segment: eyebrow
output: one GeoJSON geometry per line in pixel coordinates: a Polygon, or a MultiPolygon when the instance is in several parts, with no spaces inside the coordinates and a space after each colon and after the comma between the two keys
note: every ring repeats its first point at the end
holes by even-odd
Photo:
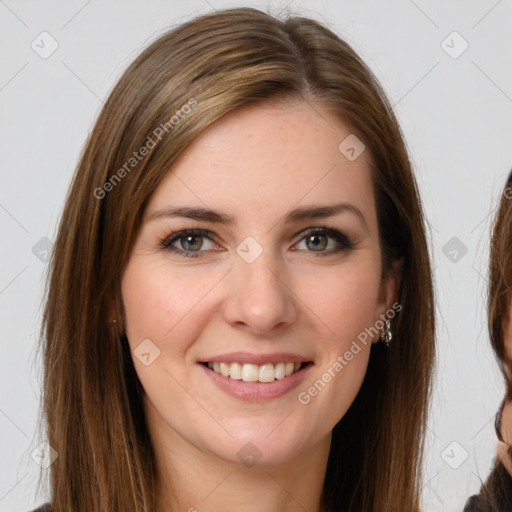
{"type": "MultiPolygon", "coordinates": [[[[291,224],[300,222],[309,219],[317,219],[326,218],[347,212],[354,214],[359,218],[368,232],[368,226],[366,220],[361,210],[351,203],[342,202],[329,205],[313,205],[297,208],[289,212],[284,218],[285,224],[291,224]]],[[[164,217],[179,217],[231,226],[235,224],[235,218],[227,214],[206,208],[200,207],[169,207],[153,212],[148,219],[148,222],[152,220],[164,217]]]]}

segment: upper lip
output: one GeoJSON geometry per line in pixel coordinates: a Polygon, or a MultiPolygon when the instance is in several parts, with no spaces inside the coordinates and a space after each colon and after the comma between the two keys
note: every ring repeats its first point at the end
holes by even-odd
{"type": "Polygon", "coordinates": [[[247,352],[233,352],[209,357],[199,361],[201,363],[213,362],[226,363],[236,363],[261,365],[269,363],[276,364],[276,363],[285,362],[301,363],[310,362],[312,359],[296,354],[283,352],[277,353],[256,354],[247,352]]]}

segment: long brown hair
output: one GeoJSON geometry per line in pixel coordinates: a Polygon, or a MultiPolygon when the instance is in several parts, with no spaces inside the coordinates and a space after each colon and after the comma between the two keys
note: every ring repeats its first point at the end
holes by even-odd
{"type": "Polygon", "coordinates": [[[282,21],[254,8],[234,8],[198,17],[160,36],[128,67],[109,96],[88,139],[68,194],[51,262],[42,334],[44,358],[44,411],[49,443],[59,454],[50,468],[53,512],[134,511],[155,511],[156,471],[142,406],[143,390],[135,372],[123,329],[124,315],[119,284],[149,198],[174,161],[201,132],[224,115],[242,105],[278,98],[297,98],[332,111],[362,139],[372,158],[372,171],[385,272],[394,258],[403,258],[403,274],[398,300],[403,309],[393,323],[394,338],[388,350],[383,344],[373,344],[364,383],[352,406],[334,429],[323,495],[326,511],[419,511],[422,459],[435,350],[434,295],[423,211],[399,124],[376,78],[348,44],[319,22],[301,17],[288,17],[282,21]],[[131,161],[144,145],[148,150],[143,158],[131,161]],[[113,308],[117,324],[108,321],[113,308]]]}
{"type": "MultiPolygon", "coordinates": [[[[489,270],[488,303],[488,327],[492,347],[505,381],[506,393],[496,416],[495,424],[497,436],[501,439],[501,417],[503,409],[507,402],[512,401],[512,360],[505,347],[504,318],[509,314],[512,303],[512,170],[501,195],[496,214],[492,222],[489,270]]],[[[465,511],[487,510],[499,512],[512,509],[512,493],[510,489],[510,476],[498,457],[496,457],[493,468],[486,481],[482,483],[479,495],[472,496],[466,505],[465,511]]],[[[512,456],[512,446],[508,452],[512,456]]]]}
{"type": "Polygon", "coordinates": [[[492,230],[489,271],[488,306],[488,324],[491,343],[506,382],[507,399],[512,401],[512,361],[506,351],[504,342],[503,321],[510,307],[512,295],[512,170],[503,191],[493,225],[492,230]]]}

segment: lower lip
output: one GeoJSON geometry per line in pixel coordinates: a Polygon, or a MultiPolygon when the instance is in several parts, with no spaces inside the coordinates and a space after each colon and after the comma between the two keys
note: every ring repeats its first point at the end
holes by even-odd
{"type": "Polygon", "coordinates": [[[218,374],[203,364],[199,364],[214,383],[226,393],[238,399],[251,402],[261,402],[271,400],[282,396],[296,387],[302,382],[312,365],[311,363],[289,376],[269,383],[251,382],[246,382],[242,380],[237,380],[218,374]]]}

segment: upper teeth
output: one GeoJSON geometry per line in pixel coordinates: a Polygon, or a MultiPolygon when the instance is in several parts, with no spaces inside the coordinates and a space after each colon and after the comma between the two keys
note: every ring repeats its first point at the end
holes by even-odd
{"type": "Polygon", "coordinates": [[[274,365],[270,363],[262,365],[218,362],[208,362],[208,367],[217,373],[235,380],[242,380],[246,382],[272,382],[276,379],[281,379],[292,374],[300,368],[301,363],[288,362],[288,363],[281,362],[274,365]]]}

